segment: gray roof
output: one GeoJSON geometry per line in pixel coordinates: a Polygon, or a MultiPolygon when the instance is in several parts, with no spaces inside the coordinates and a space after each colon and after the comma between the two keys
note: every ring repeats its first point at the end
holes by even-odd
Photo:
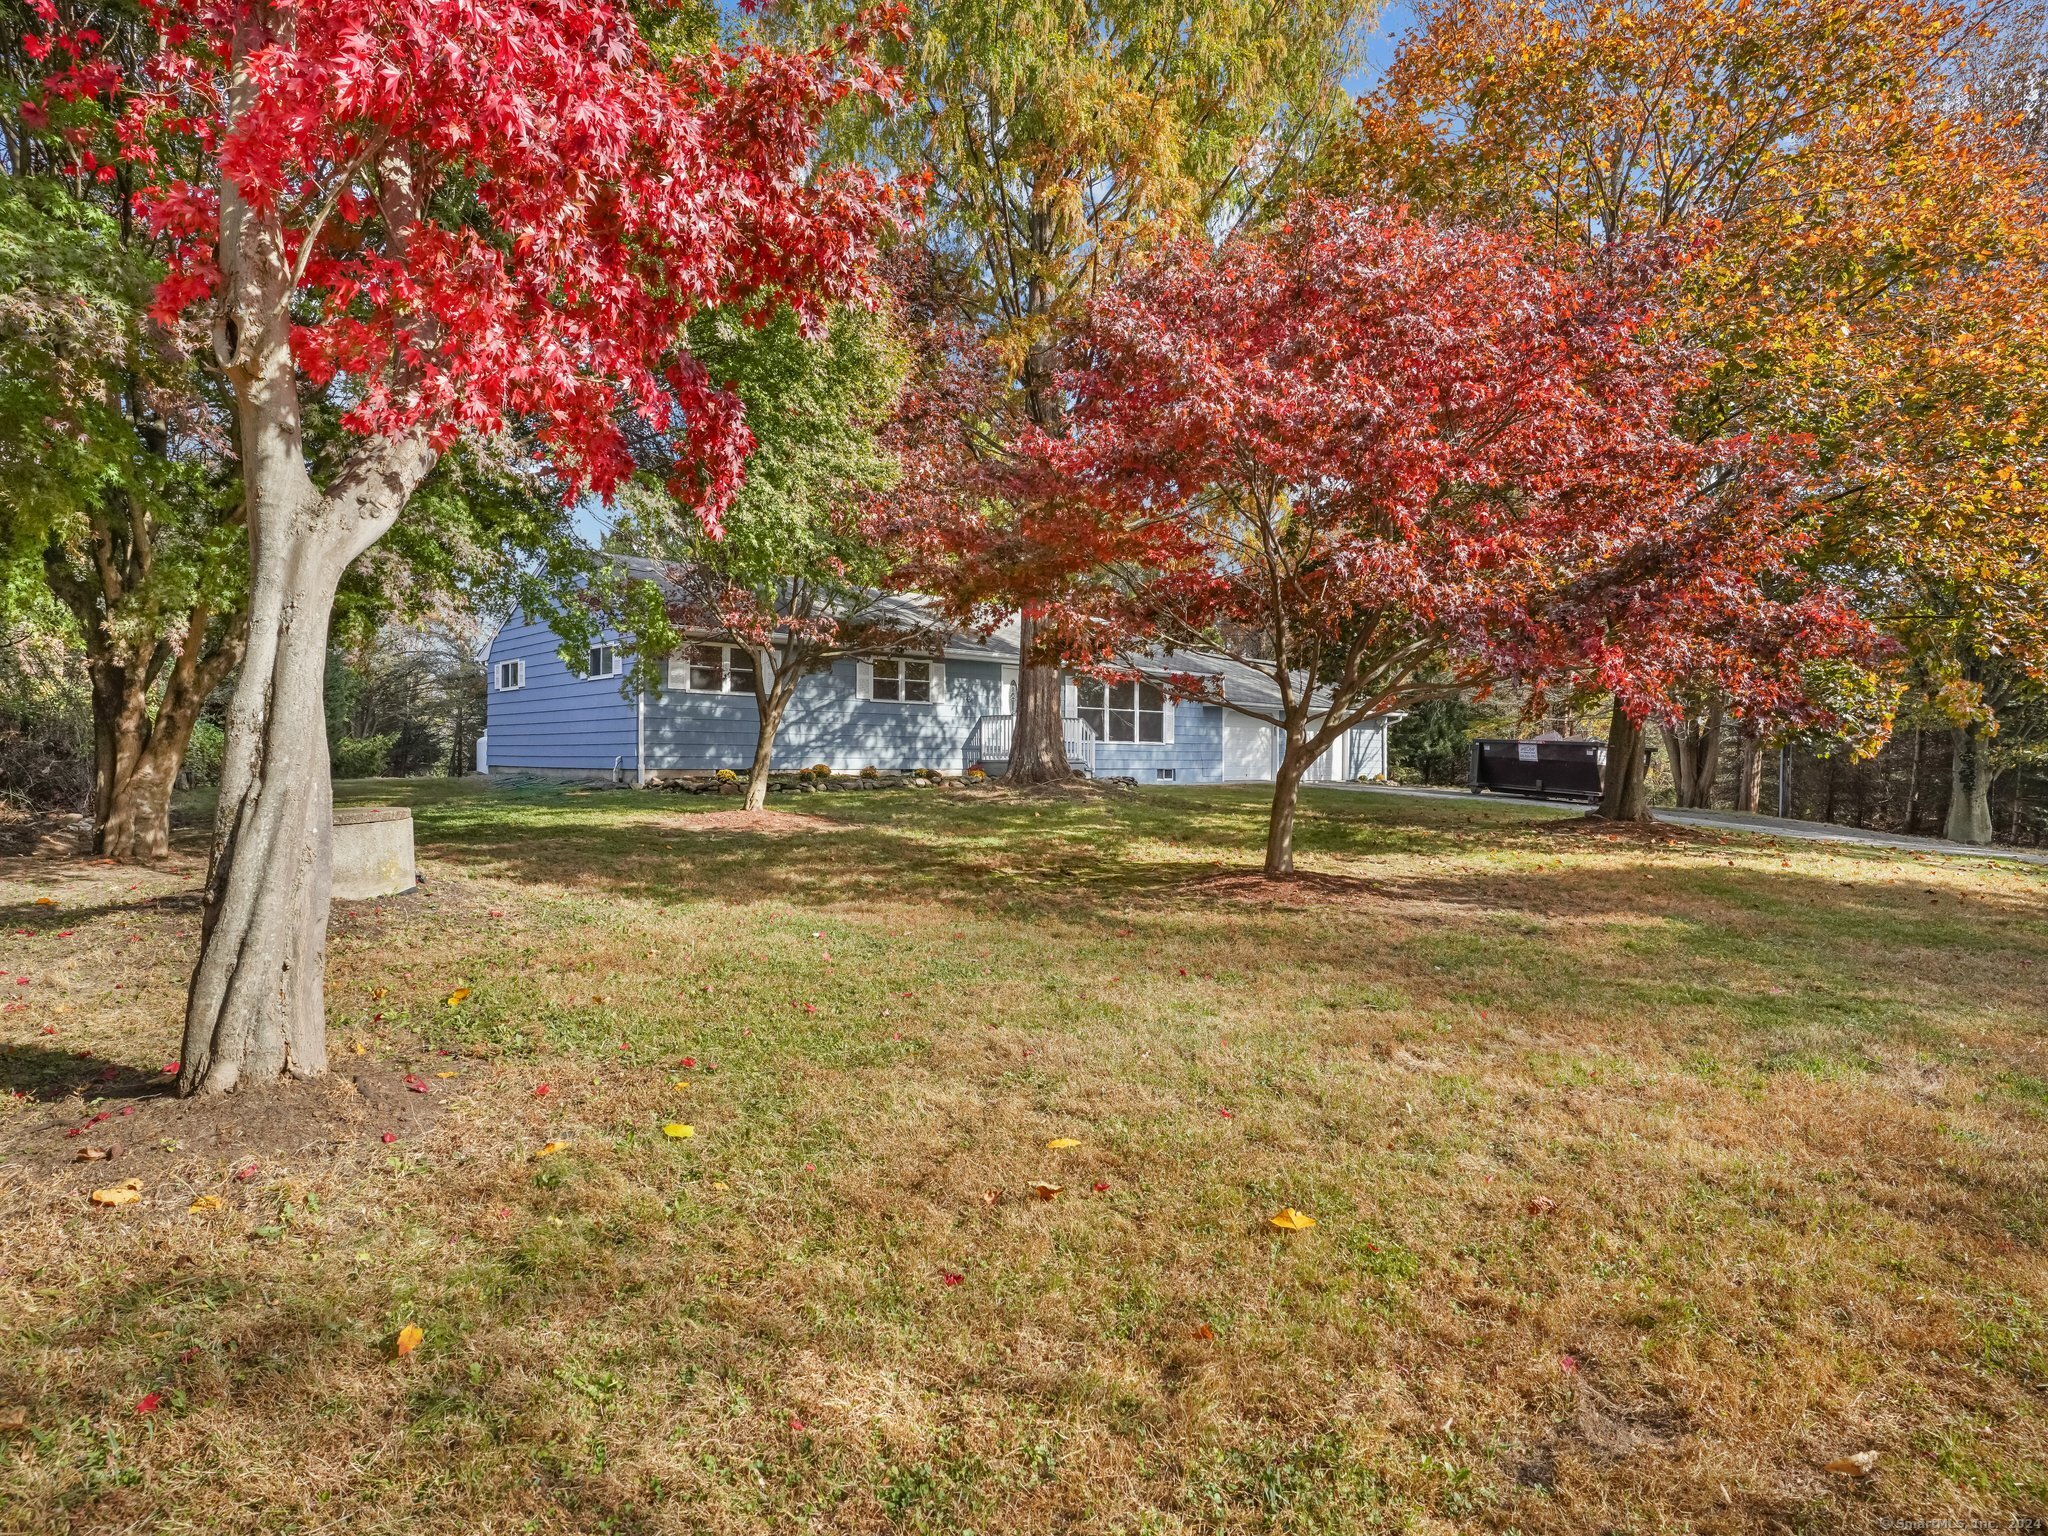
{"type": "MultiPolygon", "coordinates": [[[[987,661],[1014,666],[1018,660],[1016,619],[1008,619],[986,638],[942,619],[932,600],[909,594],[875,594],[869,603],[870,610],[886,621],[893,620],[908,628],[937,628],[946,632],[942,653],[946,659],[987,661]]],[[[616,554],[607,557],[630,577],[648,581],[672,598],[684,595],[667,574],[675,562],[664,562],[642,557],[616,554]]]]}

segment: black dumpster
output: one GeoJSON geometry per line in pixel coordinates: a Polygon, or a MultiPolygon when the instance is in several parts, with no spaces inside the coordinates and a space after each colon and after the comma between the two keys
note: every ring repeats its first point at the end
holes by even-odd
{"type": "Polygon", "coordinates": [[[1601,793],[1601,775],[1606,757],[1605,741],[1586,739],[1526,741],[1507,739],[1478,739],[1472,745],[1469,788],[1475,793],[1486,791],[1524,796],[1598,803],[1601,793]]]}

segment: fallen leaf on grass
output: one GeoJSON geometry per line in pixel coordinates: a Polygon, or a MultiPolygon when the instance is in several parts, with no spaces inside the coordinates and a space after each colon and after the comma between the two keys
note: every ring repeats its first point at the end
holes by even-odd
{"type": "Polygon", "coordinates": [[[1099,1194],[1109,1192],[1111,1186],[1106,1182],[1096,1182],[1093,1186],[1093,1191],[1099,1194]]]}
{"type": "Polygon", "coordinates": [[[1205,1323],[1196,1326],[1191,1332],[1191,1337],[1198,1341],[1212,1341],[1215,1337],[1214,1329],[1209,1325],[1205,1323]]]}
{"type": "Polygon", "coordinates": [[[423,1330],[415,1324],[408,1324],[398,1332],[395,1342],[395,1355],[400,1358],[408,1356],[420,1345],[424,1337],[423,1330]]]}
{"type": "Polygon", "coordinates": [[[1058,1137],[1047,1141],[1046,1146],[1050,1149],[1066,1149],[1078,1146],[1080,1143],[1077,1139],[1069,1137],[1058,1137]]]}
{"type": "Polygon", "coordinates": [[[139,1201],[142,1186],[140,1178],[131,1178],[115,1186],[93,1190],[90,1197],[92,1203],[104,1206],[122,1206],[139,1201]]]}
{"type": "Polygon", "coordinates": [[[386,987],[380,986],[373,989],[372,996],[372,1001],[382,1001],[388,994],[390,990],[386,987]]]}
{"type": "Polygon", "coordinates": [[[1290,1231],[1304,1231],[1317,1225],[1316,1219],[1291,1207],[1285,1207],[1269,1219],[1273,1226],[1290,1231]]]}
{"type": "Polygon", "coordinates": [[[112,1156],[111,1150],[88,1146],[80,1148],[73,1160],[81,1162],[103,1160],[112,1156]]]}
{"type": "Polygon", "coordinates": [[[691,1085],[689,1081],[685,1079],[677,1079],[672,1083],[672,1087],[676,1089],[689,1089],[691,1085]]]}
{"type": "Polygon", "coordinates": [[[1036,1182],[1032,1187],[1037,1198],[1043,1201],[1051,1201],[1063,1192],[1063,1186],[1042,1182],[1036,1182]]]}
{"type": "Polygon", "coordinates": [[[156,1411],[161,1404],[160,1394],[152,1392],[139,1399],[134,1406],[134,1412],[145,1414],[156,1411]]]}
{"type": "Polygon", "coordinates": [[[394,1144],[398,1139],[395,1133],[386,1131],[381,1137],[381,1141],[387,1145],[394,1144]]]}
{"type": "Polygon", "coordinates": [[[472,989],[467,987],[459,987],[452,992],[446,1000],[446,1006],[451,1007],[459,1006],[471,993],[472,989]]]}
{"type": "Polygon", "coordinates": [[[428,1086],[425,1081],[411,1073],[407,1073],[404,1078],[404,1085],[408,1091],[424,1094],[428,1092],[428,1086]]]}
{"type": "Polygon", "coordinates": [[[15,1434],[27,1432],[27,1410],[25,1406],[13,1406],[0,1409],[0,1434],[15,1434]]]}
{"type": "Polygon", "coordinates": [[[1832,1474],[1856,1477],[1868,1476],[1874,1469],[1879,1459],[1876,1451],[1864,1451],[1832,1460],[1826,1464],[1824,1470],[1832,1474]]]}
{"type": "Polygon", "coordinates": [[[57,904],[54,899],[46,896],[37,898],[33,904],[39,906],[53,907],[57,904]]]}
{"type": "Polygon", "coordinates": [[[445,1070],[436,1073],[435,1077],[439,1079],[449,1079],[457,1077],[459,1073],[453,1070],[445,1070]]]}
{"type": "Polygon", "coordinates": [[[1001,1199],[1001,1191],[996,1188],[986,1188],[980,1198],[984,1205],[992,1207],[999,1203],[1001,1199]]]}
{"type": "Polygon", "coordinates": [[[964,1276],[958,1273],[948,1272],[942,1272],[942,1280],[945,1286],[952,1287],[963,1284],[964,1276]]]}
{"type": "Polygon", "coordinates": [[[204,1195],[195,1199],[188,1208],[188,1214],[206,1214],[224,1209],[224,1201],[217,1195],[204,1195]]]}
{"type": "Polygon", "coordinates": [[[681,1139],[694,1137],[694,1128],[687,1124],[671,1122],[666,1124],[662,1128],[664,1135],[672,1139],[681,1139]]]}
{"type": "Polygon", "coordinates": [[[561,1140],[555,1140],[547,1143],[533,1155],[538,1158],[551,1156],[567,1149],[571,1143],[561,1140]]]}
{"type": "Polygon", "coordinates": [[[1555,1210],[1555,1202],[1549,1197],[1538,1195],[1530,1198],[1527,1204],[1528,1213],[1532,1216],[1538,1216],[1548,1214],[1555,1210]]]}

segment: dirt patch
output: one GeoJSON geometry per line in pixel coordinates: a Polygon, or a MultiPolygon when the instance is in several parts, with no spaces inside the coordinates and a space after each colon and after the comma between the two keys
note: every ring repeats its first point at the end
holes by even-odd
{"type": "Polygon", "coordinates": [[[741,831],[775,837],[846,831],[847,827],[820,817],[770,809],[751,812],[743,810],[707,812],[664,818],[655,823],[665,836],[680,832],[695,833],[741,831]]]}
{"type": "Polygon", "coordinates": [[[1692,828],[1657,822],[1616,821],[1592,815],[1547,820],[1532,828],[1542,835],[1561,835],[1620,843],[1678,845],[1724,841],[1720,837],[1692,828]]]}
{"type": "Polygon", "coordinates": [[[1396,894],[1381,882],[1350,876],[1304,872],[1277,879],[1255,872],[1227,872],[1200,878],[1179,889],[1186,894],[1275,907],[1307,907],[1332,903],[1357,904],[1385,902],[1396,894]]]}
{"type": "Polygon", "coordinates": [[[67,1058],[57,1068],[34,1057],[53,1055],[18,1048],[0,1055],[0,1082],[17,1095],[38,1101],[48,1109],[0,1132],[0,1169],[28,1180],[36,1193],[89,1195],[90,1190],[133,1177],[142,1179],[145,1193],[188,1189],[222,1172],[245,1182],[257,1172],[274,1173],[284,1164],[335,1158],[349,1151],[415,1141],[431,1129],[442,1114],[431,1069],[416,1073],[388,1064],[343,1065],[314,1082],[290,1082],[225,1095],[181,1100],[173,1095],[167,1072],[67,1058]],[[92,1069],[85,1083],[70,1082],[87,1069],[92,1069]]]}

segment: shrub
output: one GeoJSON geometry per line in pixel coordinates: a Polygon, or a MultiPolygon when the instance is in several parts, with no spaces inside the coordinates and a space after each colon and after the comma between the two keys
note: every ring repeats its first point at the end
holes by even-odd
{"type": "Polygon", "coordinates": [[[732,768],[722,768],[717,770],[714,776],[716,782],[722,785],[735,785],[739,783],[740,776],[732,768]]]}
{"type": "Polygon", "coordinates": [[[880,771],[876,765],[871,764],[863,767],[860,771],[859,776],[864,779],[879,779],[880,771]]]}
{"type": "Polygon", "coordinates": [[[224,728],[214,720],[202,719],[194,724],[183,764],[184,781],[187,787],[205,787],[217,784],[224,755],[225,737],[224,728]]]}
{"type": "Polygon", "coordinates": [[[977,764],[969,769],[963,777],[968,781],[975,784],[987,783],[988,775],[984,768],[977,764]]]}
{"type": "Polygon", "coordinates": [[[1461,698],[1424,700],[1412,706],[1406,718],[1395,723],[1388,736],[1392,765],[1407,781],[1448,786],[1463,783],[1468,771],[1470,745],[1483,713],[1461,698]]]}
{"type": "Polygon", "coordinates": [[[832,777],[833,771],[829,765],[821,762],[813,765],[809,770],[810,774],[819,779],[828,779],[832,777]]]}
{"type": "Polygon", "coordinates": [[[331,772],[334,779],[356,779],[382,776],[386,773],[388,760],[397,736],[396,731],[368,737],[335,739],[330,745],[331,772]]]}

